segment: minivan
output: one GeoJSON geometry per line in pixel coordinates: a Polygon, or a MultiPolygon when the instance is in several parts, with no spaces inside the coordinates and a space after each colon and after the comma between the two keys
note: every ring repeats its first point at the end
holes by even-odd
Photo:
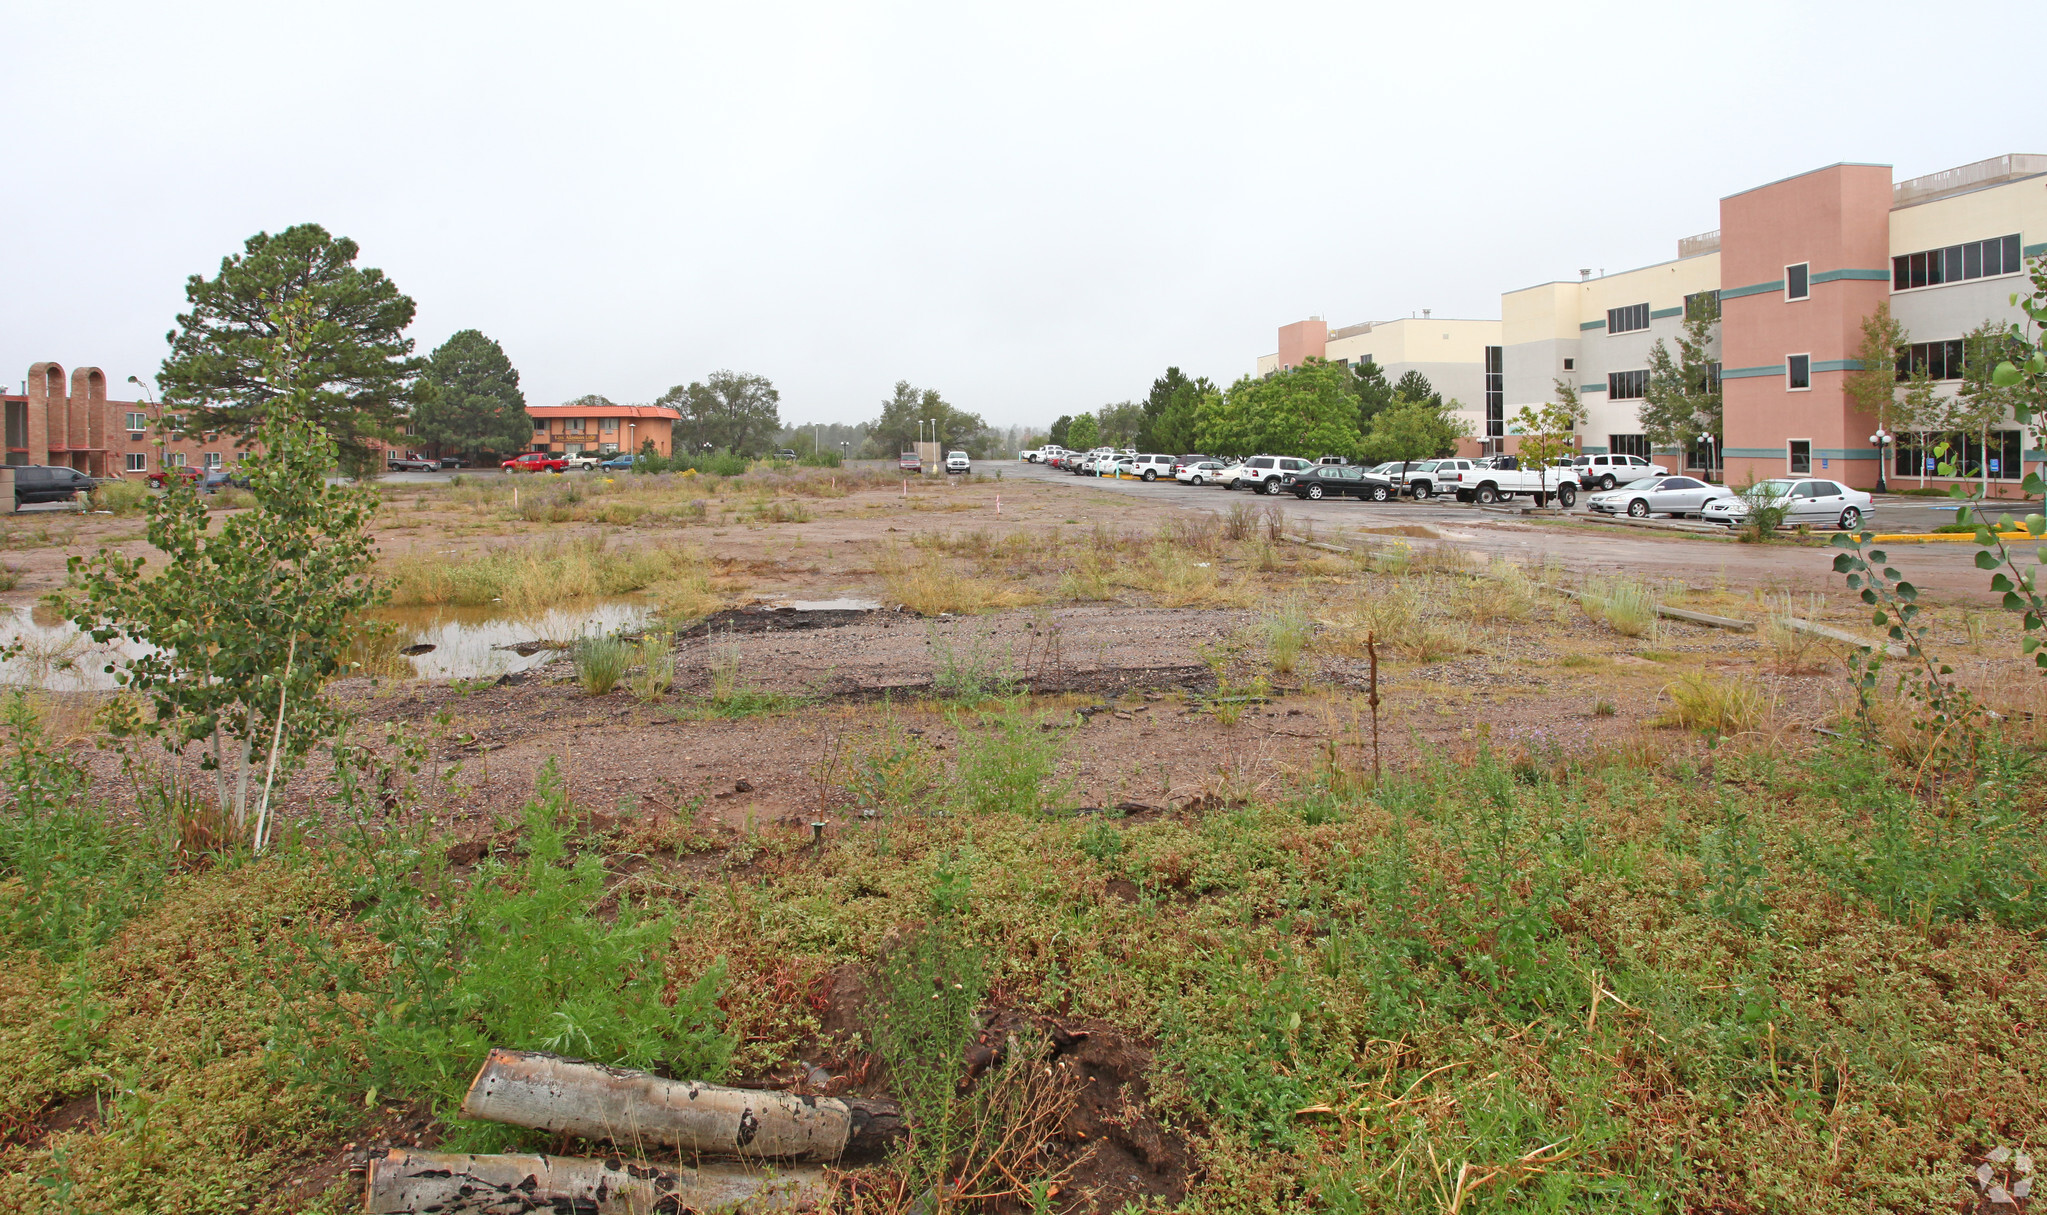
{"type": "Polygon", "coordinates": [[[94,479],[85,473],[67,466],[19,465],[13,467],[15,481],[14,498],[16,507],[33,502],[71,501],[77,493],[91,490],[95,484],[94,479]]]}

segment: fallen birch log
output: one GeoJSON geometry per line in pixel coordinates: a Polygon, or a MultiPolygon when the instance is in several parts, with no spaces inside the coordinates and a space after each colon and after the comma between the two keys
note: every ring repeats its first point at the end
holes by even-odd
{"type": "Polygon", "coordinates": [[[471,1084],[460,1112],[465,1117],[613,1141],[624,1145],[657,1144],[688,1152],[756,1158],[834,1161],[844,1156],[867,1158],[879,1155],[907,1129],[898,1108],[889,1102],[800,1096],[664,1079],[644,1072],[602,1066],[544,1053],[493,1049],[471,1084]]]}
{"type": "Polygon", "coordinates": [[[533,1212],[572,1211],[582,1215],[684,1215],[690,1213],[745,1215],[823,1210],[829,1193],[817,1167],[771,1168],[734,1164],[715,1164],[696,1167],[634,1163],[617,1158],[597,1159],[522,1154],[482,1155],[395,1150],[368,1163],[365,1211],[373,1215],[407,1215],[430,1212],[440,1215],[526,1215],[533,1212]]]}

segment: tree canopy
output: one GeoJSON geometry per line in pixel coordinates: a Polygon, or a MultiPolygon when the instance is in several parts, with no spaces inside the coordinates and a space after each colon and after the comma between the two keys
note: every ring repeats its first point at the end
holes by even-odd
{"type": "Polygon", "coordinates": [[[1472,435],[1472,429],[1468,421],[1455,416],[1456,401],[1444,402],[1432,393],[1430,399],[1412,399],[1396,394],[1394,402],[1375,416],[1360,445],[1362,458],[1369,462],[1422,460],[1454,452],[1458,439],[1472,435]]]}
{"type": "Polygon", "coordinates": [[[1067,446],[1076,451],[1089,451],[1099,444],[1100,438],[1096,420],[1093,414],[1081,414],[1071,420],[1067,433],[1067,446]]]}
{"type": "Polygon", "coordinates": [[[742,455],[758,455],[769,450],[782,429],[779,413],[779,393],[765,376],[720,369],[698,382],[672,387],[654,402],[680,412],[674,443],[675,452],[700,452],[706,447],[742,455]]]}
{"type": "Polygon", "coordinates": [[[1069,446],[1069,428],[1073,420],[1072,415],[1061,415],[1051,426],[1047,435],[1047,441],[1052,445],[1064,448],[1069,446]]]}
{"type": "Polygon", "coordinates": [[[412,413],[414,436],[421,441],[460,453],[475,462],[484,457],[501,458],[527,448],[534,434],[517,373],[499,343],[476,330],[467,328],[454,334],[428,358],[427,379],[433,388],[412,413]]]}
{"type": "Polygon", "coordinates": [[[1722,393],[1708,348],[1720,314],[1714,294],[1705,292],[1687,311],[1677,342],[1678,352],[1675,358],[1660,337],[1649,350],[1648,378],[1638,416],[1645,436],[1654,446],[1688,451],[1706,436],[1718,441],[1722,431],[1722,393]]]}
{"type": "Polygon", "coordinates": [[[1244,376],[1222,394],[1211,394],[1197,411],[1195,438],[1199,449],[1210,454],[1237,456],[1259,453],[1294,454],[1311,457],[1329,454],[1352,456],[1358,451],[1357,404],[1348,367],[1311,358],[1301,365],[1263,377],[1244,376]]]}
{"type": "Polygon", "coordinates": [[[974,458],[983,458],[989,438],[986,424],[980,415],[957,409],[945,401],[936,389],[918,389],[907,381],[898,381],[891,397],[883,402],[880,416],[868,426],[870,444],[876,453],[884,456],[909,449],[922,435],[928,442],[934,437],[943,448],[965,450],[974,458]]]}
{"type": "Polygon", "coordinates": [[[1174,453],[1192,452],[1196,444],[1198,414],[1205,399],[1218,393],[1215,385],[1205,377],[1189,379],[1176,367],[1169,367],[1164,376],[1156,379],[1144,403],[1145,422],[1137,438],[1138,446],[1147,451],[1174,453]]]}
{"type": "Polygon", "coordinates": [[[1393,396],[1412,402],[1424,402],[1435,408],[1441,408],[1443,401],[1441,394],[1435,390],[1427,377],[1418,370],[1408,370],[1394,385],[1392,391],[1393,396]]]}
{"type": "Polygon", "coordinates": [[[178,328],[166,335],[171,349],[159,372],[168,426],[181,435],[220,432],[246,445],[267,416],[268,406],[289,391],[276,377],[273,354],[287,307],[300,325],[303,356],[294,369],[303,391],[292,403],[303,419],[324,430],[336,446],[338,466],[352,475],[370,475],[383,467],[377,443],[395,441],[408,412],[426,395],[425,360],[413,356],[414,341],[404,336],[416,307],[380,270],[355,267],[360,248],[351,239],[334,237],[317,224],[300,224],[273,235],[261,232],[247,239],[242,253],[223,258],[216,278],[189,277],[185,290],[192,310],[177,317],[178,328]]]}
{"type": "MultiPolygon", "coordinates": [[[[1358,423],[1361,434],[1369,430],[1372,419],[1394,403],[1395,389],[1386,381],[1383,369],[1374,360],[1366,359],[1353,366],[1353,389],[1359,401],[1358,423]]],[[[1425,395],[1429,387],[1425,377],[1420,377],[1418,373],[1412,373],[1420,379],[1425,395]]]]}

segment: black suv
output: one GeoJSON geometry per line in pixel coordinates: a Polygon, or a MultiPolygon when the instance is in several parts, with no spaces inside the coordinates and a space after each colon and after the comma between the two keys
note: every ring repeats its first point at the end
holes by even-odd
{"type": "Polygon", "coordinates": [[[1391,480],[1348,465],[1320,465],[1309,469],[1285,475],[1280,485],[1302,499],[1318,499],[1334,496],[1352,496],[1377,502],[1383,502],[1398,496],[1398,488],[1391,480]]]}
{"type": "Polygon", "coordinates": [[[15,484],[14,495],[16,507],[29,503],[73,500],[77,493],[90,491],[97,483],[92,477],[76,469],[59,466],[21,465],[14,467],[15,484]]]}

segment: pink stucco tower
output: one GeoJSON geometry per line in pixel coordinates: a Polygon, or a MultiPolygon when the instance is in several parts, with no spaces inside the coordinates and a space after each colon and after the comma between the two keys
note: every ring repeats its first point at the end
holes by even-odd
{"type": "Polygon", "coordinates": [[[1809,473],[1869,489],[1877,480],[1877,453],[1868,441],[1876,420],[1855,409],[1843,390],[1847,373],[1856,368],[1862,320],[1888,299],[1890,279],[1889,216],[1893,189],[1889,165],[1837,164],[1730,196],[1721,200],[1722,366],[1727,483],[1809,473]]]}
{"type": "Polygon", "coordinates": [[[1280,369],[1299,367],[1309,358],[1325,358],[1327,349],[1328,326],[1322,319],[1312,318],[1283,326],[1278,331],[1278,347],[1277,364],[1280,369]]]}

